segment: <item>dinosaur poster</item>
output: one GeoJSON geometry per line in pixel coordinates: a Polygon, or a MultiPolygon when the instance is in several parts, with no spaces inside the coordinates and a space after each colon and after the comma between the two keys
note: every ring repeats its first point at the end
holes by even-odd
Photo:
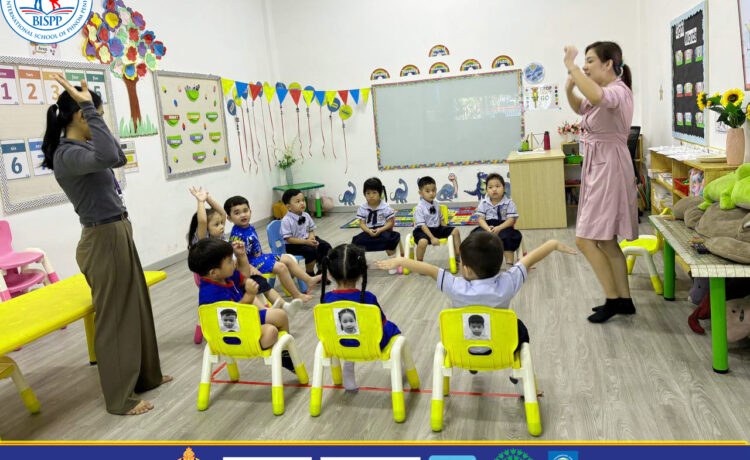
{"type": "Polygon", "coordinates": [[[338,199],[341,204],[348,206],[355,206],[355,202],[357,190],[356,186],[349,180],[348,186],[351,190],[344,191],[343,195],[339,195],[338,199]]]}
{"type": "Polygon", "coordinates": [[[452,201],[458,197],[458,184],[456,176],[457,175],[452,172],[448,174],[448,183],[444,184],[439,190],[436,197],[438,201],[452,201]]]}
{"type": "Polygon", "coordinates": [[[407,203],[408,192],[409,188],[406,182],[403,178],[399,178],[398,181],[401,187],[397,187],[391,195],[390,198],[393,203],[403,204],[407,203]]]}
{"type": "Polygon", "coordinates": [[[464,190],[464,192],[474,197],[478,200],[483,199],[486,193],[486,179],[489,174],[479,171],[481,172],[477,172],[476,177],[477,179],[473,190],[464,190]]]}

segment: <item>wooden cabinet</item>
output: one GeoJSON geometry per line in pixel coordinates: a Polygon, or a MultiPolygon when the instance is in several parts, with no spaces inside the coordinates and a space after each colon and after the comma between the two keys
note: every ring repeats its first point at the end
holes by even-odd
{"type": "Polygon", "coordinates": [[[525,229],[554,228],[567,228],[567,222],[565,196],[564,171],[564,154],[559,148],[539,153],[527,153],[511,152],[507,160],[509,164],[512,196],[519,213],[519,218],[515,227],[520,230],[525,229]]]}

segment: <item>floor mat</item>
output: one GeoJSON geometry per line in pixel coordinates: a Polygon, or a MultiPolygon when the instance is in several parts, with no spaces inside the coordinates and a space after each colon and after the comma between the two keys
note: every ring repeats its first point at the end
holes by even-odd
{"type": "MultiPolygon", "coordinates": [[[[456,207],[454,208],[448,208],[448,222],[449,226],[457,226],[478,225],[477,216],[474,214],[476,207],[456,207]]],[[[403,209],[397,211],[395,217],[395,227],[414,227],[414,219],[412,213],[413,209],[403,209]]],[[[355,218],[339,228],[359,228],[359,219],[355,218]]]]}

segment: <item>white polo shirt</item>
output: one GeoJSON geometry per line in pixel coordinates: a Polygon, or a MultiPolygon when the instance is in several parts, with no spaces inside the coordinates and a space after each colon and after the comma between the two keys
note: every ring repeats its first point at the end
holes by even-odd
{"type": "Polygon", "coordinates": [[[287,212],[281,222],[281,228],[280,230],[282,238],[285,239],[292,237],[302,239],[307,239],[309,236],[309,231],[316,229],[316,226],[311,216],[307,212],[303,212],[300,216],[291,212],[287,212]]]}
{"type": "Polygon", "coordinates": [[[453,308],[461,308],[467,306],[477,305],[495,308],[509,308],[511,300],[520,289],[527,278],[527,269],[520,261],[508,270],[490,278],[468,281],[461,277],[457,277],[443,269],[439,269],[437,277],[437,287],[453,301],[453,308]]]}
{"type": "Polygon", "coordinates": [[[382,200],[374,211],[367,203],[362,204],[358,209],[356,216],[361,221],[369,228],[376,228],[383,227],[389,219],[395,218],[395,210],[388,204],[382,200]]]}
{"type": "Polygon", "coordinates": [[[496,219],[501,221],[505,221],[509,218],[517,218],[519,217],[516,206],[512,199],[506,196],[502,197],[498,204],[493,205],[489,196],[488,195],[480,201],[475,212],[479,216],[483,217],[487,220],[491,220],[496,219]]]}
{"type": "Polygon", "coordinates": [[[415,226],[418,227],[425,224],[429,228],[435,228],[441,226],[442,219],[440,207],[439,203],[435,200],[431,203],[429,203],[421,197],[420,200],[414,211],[414,216],[415,226]]]}

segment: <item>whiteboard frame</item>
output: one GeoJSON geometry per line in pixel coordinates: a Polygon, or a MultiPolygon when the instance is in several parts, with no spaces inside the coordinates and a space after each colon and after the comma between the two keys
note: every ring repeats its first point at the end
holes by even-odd
{"type": "MultiPolygon", "coordinates": [[[[7,56],[0,56],[0,65],[29,66],[60,68],[64,70],[90,70],[103,71],[106,80],[108,103],[103,104],[108,111],[112,121],[111,131],[114,137],[119,143],[119,135],[112,91],[112,82],[109,66],[90,62],[81,62],[7,56]]],[[[53,194],[30,200],[17,202],[11,200],[8,190],[8,180],[3,161],[0,161],[0,186],[2,197],[4,213],[8,214],[64,203],[69,201],[64,192],[53,194]]],[[[117,178],[123,190],[126,184],[125,175],[122,168],[116,168],[120,170],[117,178]]],[[[46,130],[46,118],[43,124],[46,130]]],[[[52,104],[46,104],[47,108],[52,104]]]]}
{"type": "Polygon", "coordinates": [[[373,111],[373,115],[376,143],[378,168],[380,171],[387,170],[412,169],[434,167],[447,167],[486,164],[501,164],[506,162],[506,159],[488,160],[477,160],[453,162],[446,162],[423,164],[390,165],[386,166],[382,165],[380,150],[380,143],[378,135],[377,122],[377,106],[376,89],[384,87],[403,86],[436,81],[440,80],[465,79],[485,77],[509,73],[516,73],[518,80],[519,94],[518,94],[521,113],[521,131],[519,137],[519,144],[526,134],[525,129],[525,111],[523,101],[523,71],[520,69],[507,69],[505,70],[495,70],[487,72],[474,72],[470,74],[440,77],[436,78],[425,78],[411,81],[376,84],[372,85],[373,111]]]}
{"type": "Polygon", "coordinates": [[[165,120],[164,119],[164,112],[159,91],[158,76],[172,77],[197,78],[208,80],[215,80],[220,90],[221,88],[221,77],[217,75],[168,71],[162,71],[158,70],[153,73],[153,82],[159,120],[163,162],[165,178],[169,181],[170,180],[193,176],[223,169],[229,169],[231,166],[231,154],[227,139],[229,130],[227,125],[225,113],[226,108],[224,104],[227,100],[223,97],[221,98],[222,102],[219,112],[222,119],[223,133],[222,139],[227,153],[227,161],[225,164],[179,173],[169,175],[169,153],[167,149],[165,120]]]}

